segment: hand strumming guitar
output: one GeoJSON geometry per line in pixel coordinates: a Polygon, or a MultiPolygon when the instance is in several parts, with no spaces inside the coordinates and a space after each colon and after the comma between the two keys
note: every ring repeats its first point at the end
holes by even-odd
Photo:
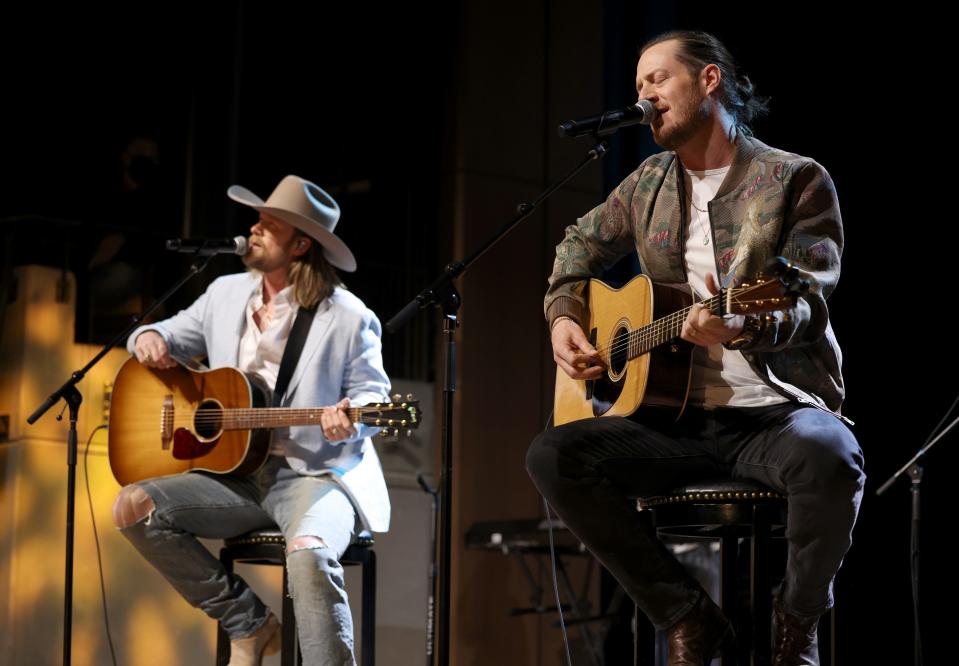
{"type": "Polygon", "coordinates": [[[551,332],[551,340],[553,351],[553,357],[558,366],[570,377],[574,379],[595,380],[601,375],[605,366],[599,354],[589,342],[579,324],[570,318],[562,317],[554,321],[551,332]]]}
{"type": "Polygon", "coordinates": [[[134,349],[135,355],[138,360],[148,367],[163,369],[173,368],[177,365],[170,355],[168,347],[163,337],[154,331],[145,331],[136,338],[134,349]]]}

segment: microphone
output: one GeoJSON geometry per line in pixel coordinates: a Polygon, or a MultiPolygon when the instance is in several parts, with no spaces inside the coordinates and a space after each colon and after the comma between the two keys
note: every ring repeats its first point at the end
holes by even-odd
{"type": "Polygon", "coordinates": [[[208,256],[218,254],[228,254],[245,255],[249,249],[249,244],[247,238],[243,236],[237,236],[231,239],[195,239],[187,238],[166,240],[166,250],[195,254],[199,256],[208,256]]]}
{"type": "Polygon", "coordinates": [[[649,125],[659,114],[651,102],[647,100],[639,100],[635,105],[616,111],[609,111],[599,115],[566,122],[559,126],[558,131],[560,137],[578,137],[586,135],[604,136],[612,134],[622,127],[638,124],[649,125]]]}

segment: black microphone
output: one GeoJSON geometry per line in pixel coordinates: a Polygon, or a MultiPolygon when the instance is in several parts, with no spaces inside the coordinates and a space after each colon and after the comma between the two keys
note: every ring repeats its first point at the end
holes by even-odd
{"type": "Polygon", "coordinates": [[[569,121],[560,125],[557,131],[561,137],[578,137],[586,135],[603,136],[612,134],[621,127],[639,124],[648,125],[657,117],[658,113],[653,104],[647,100],[639,100],[636,104],[621,110],[606,112],[600,115],[569,121]]]}
{"type": "Polygon", "coordinates": [[[228,254],[245,255],[249,249],[249,242],[245,236],[237,236],[231,239],[193,239],[187,238],[166,240],[166,246],[167,250],[206,256],[218,254],[228,254]]]}

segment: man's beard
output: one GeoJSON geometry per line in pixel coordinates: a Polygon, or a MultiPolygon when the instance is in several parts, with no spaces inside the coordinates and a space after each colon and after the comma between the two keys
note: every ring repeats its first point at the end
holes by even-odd
{"type": "Polygon", "coordinates": [[[264,273],[268,273],[280,267],[275,257],[271,258],[263,254],[256,255],[251,251],[241,257],[242,261],[247,268],[259,271],[264,273]]]}
{"type": "Polygon", "coordinates": [[[242,262],[247,268],[255,270],[261,270],[261,266],[263,262],[263,257],[255,257],[251,247],[251,250],[241,257],[242,262]]]}
{"type": "Polygon", "coordinates": [[[696,105],[687,107],[676,109],[681,115],[673,127],[669,128],[666,132],[653,136],[656,143],[666,150],[677,150],[691,140],[702,127],[709,121],[709,109],[705,99],[700,99],[696,105]]]}
{"type": "Polygon", "coordinates": [[[249,252],[241,257],[241,259],[247,268],[259,271],[264,273],[268,273],[281,267],[288,264],[290,260],[289,252],[297,240],[294,237],[284,246],[281,255],[268,256],[262,247],[260,247],[260,253],[254,253],[254,249],[252,246],[249,252]]]}

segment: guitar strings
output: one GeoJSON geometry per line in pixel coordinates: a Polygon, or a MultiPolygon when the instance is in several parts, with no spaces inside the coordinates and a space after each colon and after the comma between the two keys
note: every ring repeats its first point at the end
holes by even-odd
{"type": "MultiPolygon", "coordinates": [[[[173,426],[188,424],[209,425],[227,422],[233,425],[240,423],[302,425],[320,424],[319,416],[315,412],[315,408],[292,409],[288,408],[277,408],[275,413],[272,408],[221,408],[200,410],[189,415],[185,418],[180,415],[174,415],[173,426]],[[290,419],[310,417],[310,421],[299,423],[289,423],[290,419]]],[[[416,423],[414,410],[400,410],[400,414],[391,416],[389,412],[394,410],[354,408],[346,410],[352,422],[362,422],[362,419],[379,418],[387,420],[399,421],[406,420],[408,425],[416,423]]],[[[143,421],[152,420],[156,417],[151,417],[143,421]]]]}
{"type": "MultiPolygon", "coordinates": [[[[612,355],[628,349],[634,342],[650,342],[661,338],[663,342],[678,336],[678,332],[663,339],[663,333],[672,333],[677,327],[681,327],[692,308],[692,305],[670,314],[642,327],[614,337],[612,343],[608,348],[597,345],[596,351],[607,359],[611,359],[612,355]]],[[[717,295],[698,303],[712,310],[720,304],[721,295],[717,295]]]]}
{"type": "MultiPolygon", "coordinates": [[[[614,355],[628,349],[637,343],[641,350],[637,355],[649,351],[657,345],[679,336],[682,325],[692,308],[691,306],[670,314],[640,328],[615,336],[608,348],[597,346],[596,350],[609,362],[614,355]],[[643,343],[655,343],[647,348],[643,343]]],[[[743,292],[753,291],[760,287],[765,287],[768,283],[762,283],[748,287],[728,289],[698,303],[712,311],[716,311],[727,297],[731,297],[733,301],[738,301],[743,292]]]]}

